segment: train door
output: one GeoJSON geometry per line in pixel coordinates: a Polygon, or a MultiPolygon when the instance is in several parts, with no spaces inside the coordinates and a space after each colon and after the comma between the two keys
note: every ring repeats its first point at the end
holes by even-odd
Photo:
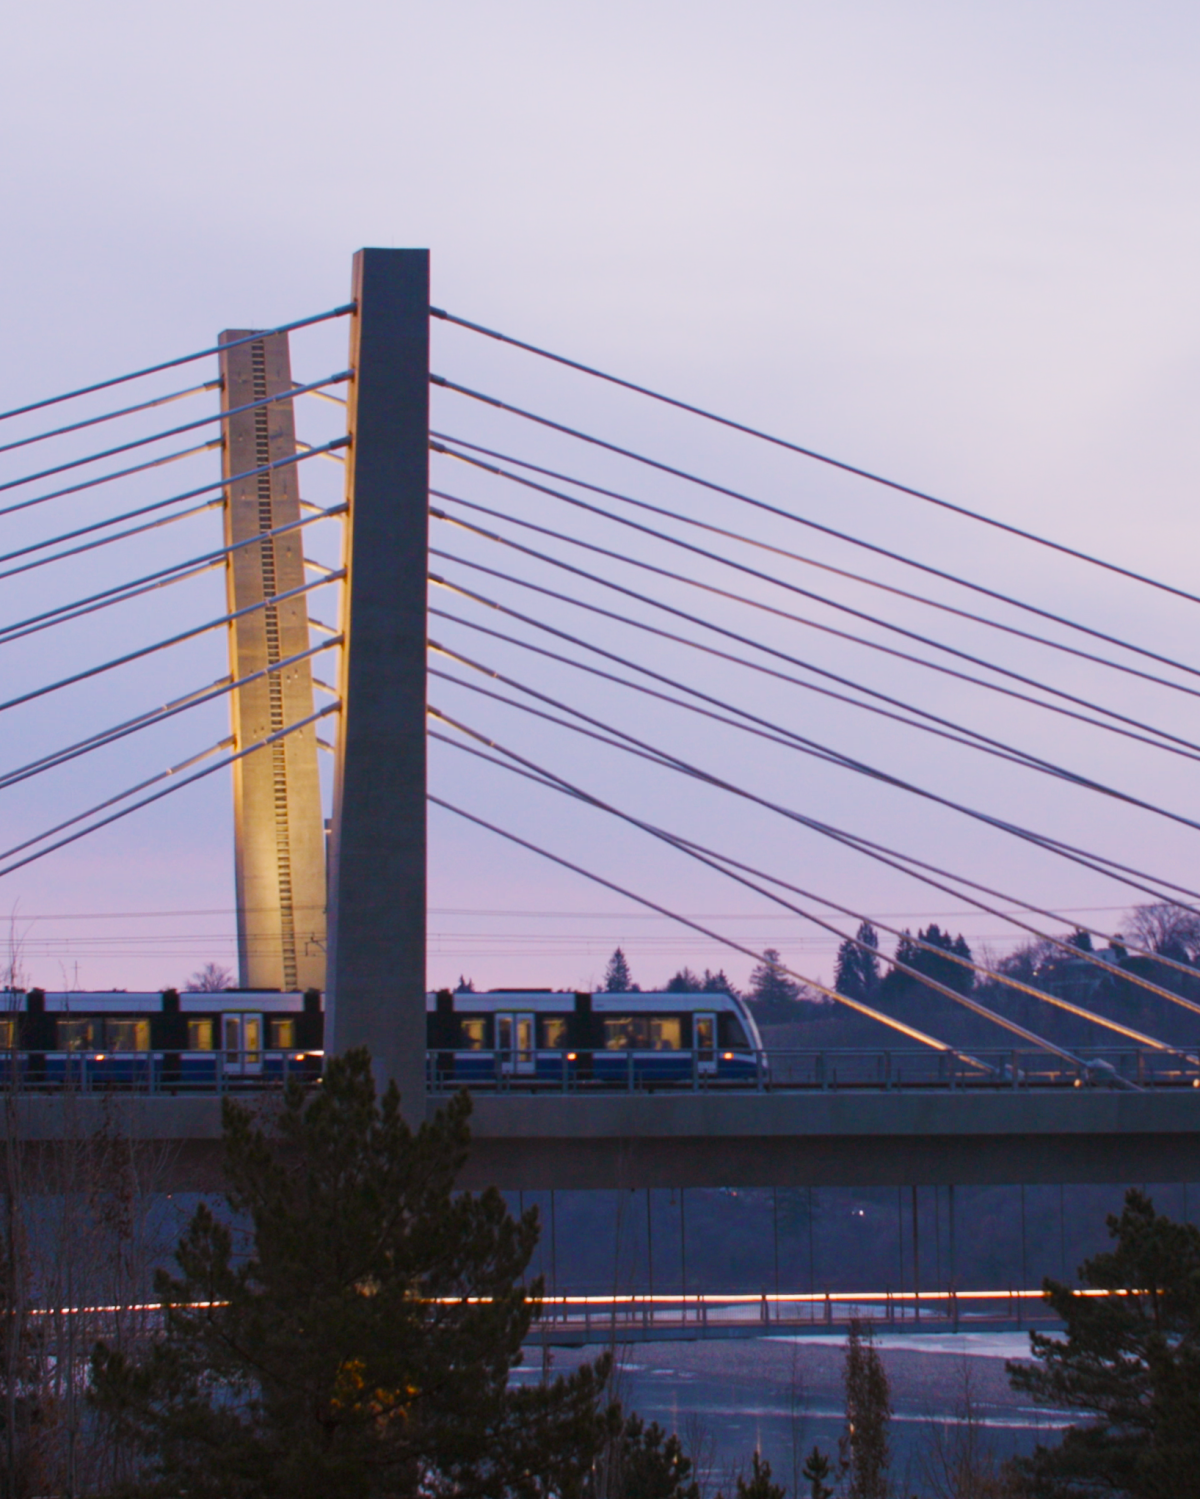
{"type": "Polygon", "coordinates": [[[700,1075],[711,1075],[717,1072],[717,1018],[715,1013],[707,1012],[695,1013],[693,1020],[693,1036],[696,1058],[697,1070],[700,1075]]]}
{"type": "Polygon", "coordinates": [[[262,1060],[263,1018],[261,1014],[245,1013],[227,1013],[221,1018],[222,1032],[222,1046],[224,1054],[224,1070],[227,1075],[242,1076],[262,1074],[262,1060]]]}
{"type": "Polygon", "coordinates": [[[532,1075],[536,1068],[535,1034],[534,1014],[530,1013],[499,1013],[496,1017],[496,1046],[501,1072],[506,1075],[532,1075]]]}

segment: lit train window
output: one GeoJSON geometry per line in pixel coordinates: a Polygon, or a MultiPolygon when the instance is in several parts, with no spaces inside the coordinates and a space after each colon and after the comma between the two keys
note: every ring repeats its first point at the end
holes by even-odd
{"type": "Polygon", "coordinates": [[[682,1042],[682,1025],[679,1017],[652,1017],[650,1021],[649,1045],[653,1050],[680,1050],[682,1042]]]}
{"type": "Polygon", "coordinates": [[[16,1028],[15,1021],[10,1018],[0,1019],[0,1049],[12,1049],[16,1043],[16,1028]]]}
{"type": "Polygon", "coordinates": [[[122,1052],[148,1051],[150,1047],[150,1028],[148,1019],[109,1019],[104,1022],[106,1047],[109,1051],[122,1052]]]}
{"type": "Polygon", "coordinates": [[[540,1017],[541,1036],[540,1045],[548,1049],[564,1049],[568,1046],[567,1031],[567,1020],[562,1017],[540,1017]]]}
{"type": "Polygon", "coordinates": [[[272,1018],[268,1021],[269,1035],[269,1045],[271,1049],[289,1050],[295,1047],[295,1021],[290,1018],[272,1018]]]}
{"type": "Polygon", "coordinates": [[[212,1051],[214,1047],[213,1024],[211,1019],[188,1020],[188,1049],[196,1051],[212,1051]]]}
{"type": "Polygon", "coordinates": [[[485,1047],[486,1033],[486,1019],[482,1017],[462,1018],[460,1022],[460,1047],[465,1050],[481,1050],[485,1047]]]}
{"type": "Polygon", "coordinates": [[[83,1019],[58,1019],[56,1023],[56,1050],[72,1052],[95,1049],[97,1044],[96,1025],[93,1020],[83,1019]]]}
{"type": "Polygon", "coordinates": [[[682,1026],[680,1017],[633,1016],[604,1018],[605,1048],[612,1050],[632,1049],[677,1050],[681,1048],[682,1026]]]}

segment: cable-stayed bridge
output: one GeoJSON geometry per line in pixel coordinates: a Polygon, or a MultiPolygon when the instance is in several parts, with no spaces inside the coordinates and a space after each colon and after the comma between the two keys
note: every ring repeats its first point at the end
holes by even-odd
{"type": "MultiPolygon", "coordinates": [[[[1190,607],[1200,595],[430,306],[427,252],[370,250],[357,255],[350,301],[270,330],[228,330],[210,347],[0,413],[0,519],[13,527],[0,572],[26,609],[0,628],[25,675],[0,706],[10,722],[153,658],[183,659],[195,641],[228,638],[229,673],[113,722],[83,723],[77,737],[24,756],[14,733],[0,778],[6,792],[215,703],[230,703],[232,733],[0,850],[0,878],[72,849],[85,837],[229,768],[233,780],[240,981],[244,990],[325,990],[326,1049],[366,1044],[418,1121],[446,1089],[426,1013],[426,805],[485,840],[551,863],[573,887],[591,887],[669,919],[710,945],[769,965],[891,1037],[865,1075],[846,1060],[792,1072],[760,1055],[751,1079],[723,1088],[695,1059],[687,1086],[650,1088],[631,1062],[626,1085],[591,1088],[567,1064],[547,1080],[502,1066],[477,1099],[474,1175],[516,1186],[1200,1179],[1200,950],[1086,924],[994,874],[986,850],[1007,839],[1059,866],[1081,871],[1200,932],[1199,893],[1156,867],[1145,842],[1071,841],[958,794],[951,756],[984,757],[1002,775],[1045,780],[1151,826],[1200,827],[1157,795],[1154,765],[1200,758],[1177,703],[1200,693],[1187,653],[1064,611],[1053,598],[1005,590],[706,470],[702,438],[687,465],[661,457],[653,436],[660,412],[904,497],[997,537],[1190,607]],[[752,830],[771,823],[990,917],[1083,979],[1070,986],[911,934],[828,894],[809,862],[772,868],[752,830]],[[867,985],[833,987],[766,955],[715,918],[698,917],[651,878],[653,846],[878,964],[872,926],[902,944],[890,967],[937,996],[944,1025],[903,1013],[867,985]],[[641,402],[637,438],[581,426],[430,368],[431,323],[578,380],[641,402]],[[850,777],[978,829],[980,859],[956,868],[930,843],[905,849],[868,816],[832,822],[803,787],[758,773],[756,755],[850,777]],[[827,641],[881,658],[893,669],[995,702],[986,725],[820,652],[827,641]],[[740,810],[716,830],[655,813],[621,786],[685,784],[740,810]],[[558,805],[592,812],[628,852],[619,877],[602,871],[579,842],[555,837],[558,805]],[[293,379],[290,346],[305,330],[341,321],[349,328],[349,356],[317,379],[293,379]],[[151,535],[191,536],[210,511],[223,520],[191,554],[128,577],[121,550],[151,535]],[[1119,782],[1067,763],[1066,730],[1118,744],[1134,772],[1119,782]],[[43,680],[36,673],[42,639],[86,620],[78,667],[43,680]],[[41,569],[87,560],[96,586],[63,602],[41,569]],[[862,726],[853,754],[821,728],[835,710],[862,726]],[[900,731],[927,744],[924,776],[893,755],[900,731]],[[1107,694],[1062,683],[1041,659],[1113,683],[1107,694]],[[781,712],[748,707],[730,683],[767,683],[781,712]],[[319,409],[333,428],[318,442],[298,438],[296,414],[319,409]],[[131,640],[123,609],[150,600],[156,627],[131,640]],[[319,755],[332,758],[332,808],[326,827],[319,755]],[[1064,1041],[1062,1016],[1105,1040],[1064,1041]],[[1033,750],[1006,723],[1041,723],[1033,750]],[[907,1051],[938,1059],[938,1069],[895,1063],[907,1051]],[[212,603],[192,622],[171,600],[212,603]],[[431,390],[448,415],[431,425],[431,390]]],[[[150,1069],[125,1099],[133,1130],[202,1143],[218,1134],[220,1097],[182,1094],[150,1069]]],[[[63,1128],[63,1101],[9,1063],[26,1130],[44,1136],[63,1128]]]]}

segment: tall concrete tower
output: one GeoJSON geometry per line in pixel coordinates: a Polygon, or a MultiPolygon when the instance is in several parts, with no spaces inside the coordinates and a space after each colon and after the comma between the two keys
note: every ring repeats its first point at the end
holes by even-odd
{"type": "MultiPolygon", "coordinates": [[[[326,986],[326,867],[315,726],[309,726],[234,763],[235,849],[240,984],[242,988],[292,990],[326,986]]],[[[226,481],[296,453],[288,335],[267,334],[221,353],[222,411],[229,412],[276,394],[282,399],[225,418],[223,464],[226,481]]],[[[313,713],[313,685],[308,660],[263,677],[231,694],[232,725],[238,749],[313,713]]],[[[266,606],[232,622],[229,640],[231,671],[238,680],[308,649],[309,633],[305,596],[266,606]]],[[[225,545],[241,542],[300,519],[299,477],[293,464],[225,484],[225,545]]],[[[299,588],[305,581],[301,530],[233,551],[226,566],[230,613],[299,588]]],[[[220,343],[250,338],[253,330],[227,330],[220,343]]]]}

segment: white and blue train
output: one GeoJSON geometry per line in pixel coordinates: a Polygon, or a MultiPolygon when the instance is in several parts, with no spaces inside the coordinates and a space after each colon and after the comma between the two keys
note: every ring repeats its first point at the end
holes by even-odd
{"type": "MultiPolygon", "coordinates": [[[[203,1091],[270,1086],[292,1075],[315,1081],[323,1069],[325,1029],[323,996],[317,991],[51,992],[36,989],[0,993],[0,1074],[16,1069],[22,1086],[53,1089],[69,1082],[76,1086],[157,1091],[203,1091]]],[[[702,1082],[753,1083],[765,1065],[758,1028],[743,1001],[726,993],[606,993],[500,990],[478,993],[443,990],[426,994],[428,1078],[435,1089],[552,1084],[634,1087],[702,1082]]]]}
{"type": "Polygon", "coordinates": [[[481,993],[440,991],[426,997],[431,1080],[436,1087],[512,1085],[560,1082],[623,1086],[689,1083],[698,1080],[744,1083],[756,1079],[762,1066],[762,1042],[753,1018],[742,999],[726,993],[598,993],[539,990],[495,990],[481,993]]]}

